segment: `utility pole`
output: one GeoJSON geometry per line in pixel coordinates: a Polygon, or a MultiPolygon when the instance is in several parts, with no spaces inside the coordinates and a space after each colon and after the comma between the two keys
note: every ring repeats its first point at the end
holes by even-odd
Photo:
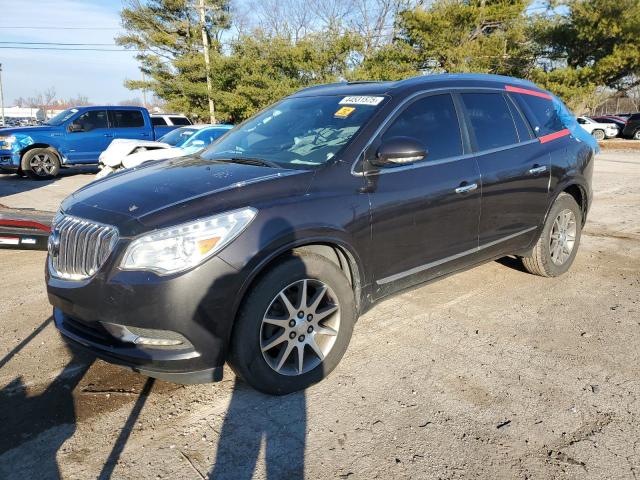
{"type": "Polygon", "coordinates": [[[0,112],[2,123],[2,127],[6,126],[5,122],[4,105],[3,91],[2,82],[2,65],[0,62],[0,112]]]}
{"type": "Polygon", "coordinates": [[[206,28],[205,5],[205,0],[199,0],[199,9],[201,28],[206,73],[207,89],[210,118],[210,123],[215,124],[215,111],[213,99],[212,82],[210,72],[209,42],[206,28]]]}
{"type": "MultiPolygon", "coordinates": [[[[147,104],[146,87],[143,87],[142,91],[143,93],[143,107],[147,108],[147,104]]],[[[146,83],[146,79],[144,71],[142,71],[142,79],[143,83],[146,83]]]]}

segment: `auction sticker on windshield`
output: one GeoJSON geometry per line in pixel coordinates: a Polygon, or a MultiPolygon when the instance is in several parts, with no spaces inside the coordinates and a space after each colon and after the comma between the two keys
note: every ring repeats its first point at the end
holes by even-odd
{"type": "Polygon", "coordinates": [[[334,115],[335,117],[342,118],[346,118],[356,109],[353,107],[348,107],[344,106],[346,107],[341,107],[334,115]]]}
{"type": "Polygon", "coordinates": [[[364,105],[370,105],[374,106],[379,104],[385,98],[381,96],[347,96],[342,99],[339,104],[364,105]]]}

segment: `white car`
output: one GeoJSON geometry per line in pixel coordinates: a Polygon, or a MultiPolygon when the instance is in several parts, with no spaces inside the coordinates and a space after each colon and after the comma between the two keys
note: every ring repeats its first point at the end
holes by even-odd
{"type": "Polygon", "coordinates": [[[616,137],[618,134],[618,130],[617,126],[613,123],[600,123],[593,120],[587,117],[581,116],[583,117],[577,117],[577,121],[581,126],[584,129],[599,141],[609,138],[616,137]]]}
{"type": "Polygon", "coordinates": [[[116,171],[132,168],[149,161],[176,158],[199,152],[208,146],[214,141],[232,128],[232,125],[199,125],[183,127],[171,131],[157,141],[118,139],[113,140],[107,149],[101,153],[99,158],[100,170],[95,178],[102,178],[116,171]]]}
{"type": "Polygon", "coordinates": [[[152,114],[150,115],[153,126],[183,126],[192,125],[191,121],[184,115],[180,114],[152,114]]]}

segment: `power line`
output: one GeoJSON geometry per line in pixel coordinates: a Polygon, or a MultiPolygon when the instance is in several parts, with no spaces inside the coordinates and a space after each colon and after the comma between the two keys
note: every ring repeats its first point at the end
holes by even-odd
{"type": "Polygon", "coordinates": [[[111,49],[89,48],[79,48],[71,47],[67,48],[57,47],[40,47],[18,46],[8,46],[0,45],[0,49],[32,50],[55,51],[87,51],[110,52],[131,52],[140,51],[142,50],[131,49],[127,50],[123,49],[111,49]]]}
{"type": "Polygon", "coordinates": [[[0,44],[23,45],[44,45],[67,46],[118,46],[117,44],[111,43],[71,43],[49,42],[34,42],[12,41],[0,41],[0,44]]]}
{"type": "Polygon", "coordinates": [[[120,30],[120,27],[69,27],[57,26],[0,26],[0,29],[21,29],[44,30],[120,30]]]}

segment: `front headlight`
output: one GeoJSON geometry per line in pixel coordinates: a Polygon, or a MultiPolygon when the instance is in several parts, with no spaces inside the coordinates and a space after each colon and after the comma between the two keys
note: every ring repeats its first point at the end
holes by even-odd
{"type": "Polygon", "coordinates": [[[247,207],[214,216],[159,230],[136,239],[128,246],[120,266],[124,270],[146,270],[153,271],[161,275],[166,275],[186,270],[199,264],[219,251],[239,235],[250,223],[258,212],[255,208],[247,207]]]}
{"type": "Polygon", "coordinates": [[[2,149],[6,150],[11,149],[16,140],[16,136],[10,135],[12,136],[0,136],[0,149],[2,149]]]}

